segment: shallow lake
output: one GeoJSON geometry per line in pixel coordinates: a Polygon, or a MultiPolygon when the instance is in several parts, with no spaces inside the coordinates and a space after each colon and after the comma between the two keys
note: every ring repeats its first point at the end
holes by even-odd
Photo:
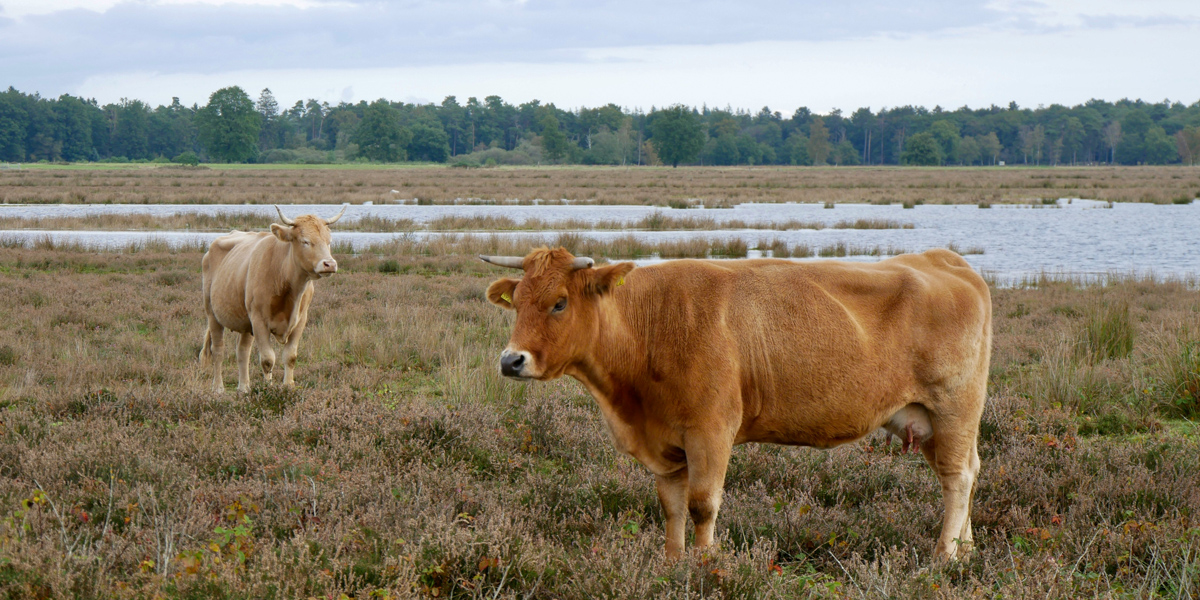
{"type": "MultiPolygon", "coordinates": [[[[1200,277],[1200,202],[1187,205],[1113,204],[1078,199],[1059,201],[1057,207],[998,205],[984,210],[972,205],[920,205],[908,210],[896,205],[841,204],[830,210],[819,204],[743,204],[731,209],[668,209],[637,206],[393,205],[351,206],[344,217],[347,221],[370,216],[426,222],[445,216],[505,216],[519,222],[526,219],[635,222],[657,211],[672,217],[700,217],[716,221],[777,222],[792,220],[832,224],[860,219],[883,219],[912,224],[913,229],[835,229],[780,231],[747,229],[703,231],[579,231],[580,235],[602,239],[631,234],[648,241],[693,238],[743,238],[749,246],[776,239],[818,248],[842,242],[853,246],[916,251],[953,244],[962,249],[980,249],[984,253],[965,256],[975,268],[1001,278],[1017,278],[1046,272],[1078,274],[1139,273],[1188,278],[1200,277]]],[[[163,215],[197,213],[256,213],[274,216],[271,205],[0,205],[0,217],[86,216],[107,213],[163,215]]],[[[120,247],[157,238],[171,244],[187,244],[214,239],[219,233],[170,232],[28,231],[0,231],[0,237],[32,242],[45,237],[100,247],[120,247]]],[[[421,232],[404,234],[335,232],[335,240],[359,248],[405,236],[421,238],[445,234],[421,232]]],[[[330,217],[339,207],[327,205],[295,205],[283,207],[288,216],[309,213],[330,217]]],[[[469,235],[517,236],[531,241],[554,239],[559,231],[479,233],[469,235]]]]}

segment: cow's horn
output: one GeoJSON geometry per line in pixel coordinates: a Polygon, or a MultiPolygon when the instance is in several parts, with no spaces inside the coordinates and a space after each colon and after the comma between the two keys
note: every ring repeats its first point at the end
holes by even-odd
{"type": "Polygon", "coordinates": [[[274,205],[280,218],[280,223],[291,226],[295,224],[293,220],[285,216],[277,205],[274,205]]]}
{"type": "Polygon", "coordinates": [[[523,264],[524,260],[522,257],[500,256],[491,256],[479,255],[480,259],[486,262],[500,266],[512,268],[523,269],[523,264]]]}
{"type": "Polygon", "coordinates": [[[327,225],[331,225],[337,222],[343,215],[348,207],[348,203],[344,203],[340,212],[332,218],[325,221],[327,225]]]}
{"type": "Polygon", "coordinates": [[[584,257],[576,257],[572,264],[572,268],[577,270],[582,269],[590,268],[594,265],[594,261],[592,258],[584,257]]]}

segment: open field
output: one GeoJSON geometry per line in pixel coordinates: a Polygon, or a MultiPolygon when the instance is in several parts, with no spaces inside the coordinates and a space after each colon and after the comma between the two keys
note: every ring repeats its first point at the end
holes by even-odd
{"type": "Polygon", "coordinates": [[[655,205],[683,207],[700,203],[713,208],[748,202],[1007,203],[1066,197],[1116,201],[1168,203],[1189,201],[1200,194],[1200,167],[981,168],[809,167],[652,168],[578,167],[459,169],[440,167],[369,168],[236,168],[225,166],[193,168],[147,166],[140,168],[105,168],[41,167],[0,172],[0,203],[159,203],[198,204],[345,203],[416,201],[423,203],[569,201],[576,203],[655,205]]]}
{"type": "Polygon", "coordinates": [[[977,551],[970,562],[935,567],[929,560],[941,516],[939,488],[924,461],[870,439],[829,451],[753,445],[735,449],[718,526],[720,548],[672,565],[661,559],[661,516],[650,475],[612,449],[595,405],[582,387],[570,381],[525,385],[501,379],[494,364],[513,317],[482,299],[487,284],[503,273],[470,257],[475,247],[395,247],[355,256],[337,255],[342,271],[319,283],[298,363],[296,392],[258,384],[250,394],[214,396],[196,362],[204,326],[199,297],[199,251],[167,252],[151,246],[125,253],[0,247],[0,594],[7,597],[218,598],[392,597],[517,598],[936,598],[999,597],[1195,598],[1200,590],[1200,356],[1200,293],[1180,283],[1121,278],[1088,287],[1042,279],[994,292],[995,343],[991,388],[981,436],[982,471],[974,506],[977,551]]]}

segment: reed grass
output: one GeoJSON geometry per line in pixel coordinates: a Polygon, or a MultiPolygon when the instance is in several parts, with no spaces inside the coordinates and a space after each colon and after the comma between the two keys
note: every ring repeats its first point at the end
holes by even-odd
{"type": "MultiPolygon", "coordinates": [[[[913,224],[887,219],[859,219],[828,224],[818,221],[789,220],[776,222],[768,221],[721,220],[695,217],[678,217],[657,212],[633,221],[610,220],[591,221],[580,219],[544,220],[536,217],[520,220],[505,216],[457,215],[439,217],[422,224],[410,218],[389,218],[370,215],[349,218],[338,223],[338,230],[372,232],[456,231],[581,231],[586,230],[689,231],[759,229],[776,231],[838,229],[913,229],[913,224]]],[[[19,230],[181,231],[220,232],[232,230],[264,230],[277,219],[273,216],[230,212],[214,214],[186,213],[167,216],[132,214],[107,214],[85,217],[0,217],[0,229],[19,230]]]]}
{"type": "Polygon", "coordinates": [[[1132,352],[1134,344],[1134,326],[1130,318],[1128,304],[1122,304],[1098,306],[1091,311],[1083,327],[1080,348],[1085,355],[1095,361],[1127,357],[1132,352]]]}

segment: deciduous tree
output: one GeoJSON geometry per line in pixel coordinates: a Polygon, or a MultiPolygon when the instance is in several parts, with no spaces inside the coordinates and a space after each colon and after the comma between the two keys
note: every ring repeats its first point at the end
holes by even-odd
{"type": "Polygon", "coordinates": [[[1176,141],[1177,151],[1181,159],[1185,164],[1192,165],[1196,165],[1200,160],[1200,128],[1193,126],[1188,126],[1176,133],[1176,141]]]}
{"type": "Polygon", "coordinates": [[[410,160],[421,160],[441,163],[448,160],[450,153],[449,138],[445,131],[442,127],[427,123],[418,122],[411,125],[411,139],[407,146],[407,155],[410,160]]]}
{"type": "Polygon", "coordinates": [[[651,141],[656,151],[657,158],[665,164],[670,164],[676,168],[678,164],[694,161],[703,147],[704,136],[699,117],[689,108],[683,105],[675,105],[651,114],[652,122],[652,134],[651,141]]]}
{"type": "Polygon", "coordinates": [[[908,137],[901,155],[901,164],[920,166],[934,166],[942,164],[943,158],[941,147],[934,136],[928,132],[921,132],[908,137]]]}
{"type": "Polygon", "coordinates": [[[558,119],[551,114],[548,114],[541,119],[540,124],[542,128],[541,138],[543,151],[548,159],[553,160],[559,160],[566,156],[568,149],[568,141],[565,134],[561,131],[558,119]]]}
{"type": "Polygon", "coordinates": [[[986,161],[990,161],[990,164],[994,165],[997,163],[999,154],[1002,148],[1001,144],[995,132],[990,132],[986,135],[977,136],[980,148],[981,157],[986,161]]]}
{"type": "Polygon", "coordinates": [[[809,125],[808,152],[812,164],[818,166],[825,165],[829,157],[831,150],[831,145],[829,139],[829,133],[822,118],[818,117],[813,117],[809,125]]]}
{"type": "Polygon", "coordinates": [[[351,142],[358,145],[360,155],[374,161],[383,162],[397,162],[407,159],[407,147],[412,138],[412,134],[401,126],[399,112],[385,100],[380,99],[373,102],[365,109],[363,117],[351,137],[351,142]]]}
{"type": "Polygon", "coordinates": [[[244,162],[256,156],[259,131],[261,126],[261,118],[255,109],[254,101],[238,85],[218,90],[211,95],[208,104],[197,112],[195,119],[200,142],[210,157],[220,162],[244,162]]]}

